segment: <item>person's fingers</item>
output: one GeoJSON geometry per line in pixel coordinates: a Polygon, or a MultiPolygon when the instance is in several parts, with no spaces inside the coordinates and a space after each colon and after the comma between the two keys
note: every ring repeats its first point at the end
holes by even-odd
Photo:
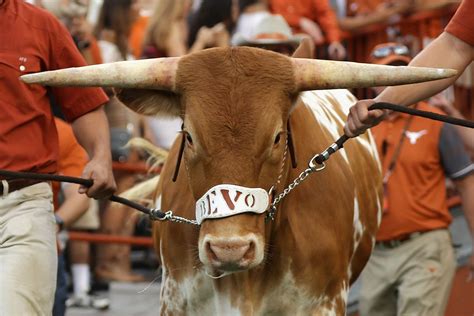
{"type": "Polygon", "coordinates": [[[379,122],[383,119],[385,115],[385,111],[377,109],[375,110],[371,110],[367,112],[367,120],[362,123],[366,124],[373,125],[378,123],[379,122]]]}
{"type": "MultiPolygon", "coordinates": [[[[88,166],[89,165],[86,165],[81,176],[81,178],[86,179],[91,179],[92,177],[91,171],[88,166]]],[[[88,190],[89,188],[83,185],[80,185],[78,192],[81,194],[85,194],[88,190]]]]}
{"type": "Polygon", "coordinates": [[[97,163],[90,161],[86,166],[83,172],[82,178],[89,179],[93,180],[93,185],[89,188],[82,186],[79,189],[79,193],[85,193],[89,197],[97,199],[104,198],[112,195],[116,188],[116,184],[111,171],[110,166],[97,163]]]}
{"type": "Polygon", "coordinates": [[[346,135],[350,137],[354,137],[358,136],[357,132],[357,128],[356,128],[354,123],[352,119],[349,119],[346,124],[347,130],[346,135]]]}

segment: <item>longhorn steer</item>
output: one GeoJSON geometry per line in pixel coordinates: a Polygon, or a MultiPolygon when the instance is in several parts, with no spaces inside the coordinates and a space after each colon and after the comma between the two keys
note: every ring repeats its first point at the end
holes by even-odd
{"type": "Polygon", "coordinates": [[[299,175],[314,154],[322,151],[340,135],[348,108],[356,99],[346,90],[300,92],[304,90],[397,84],[444,77],[451,73],[438,70],[389,68],[343,63],[292,59],[272,52],[248,48],[208,50],[176,59],[152,60],[89,67],[28,76],[23,80],[54,85],[94,85],[123,87],[121,98],[125,104],[140,113],[153,114],[181,115],[184,120],[185,147],[184,160],[176,182],[171,181],[178,153],[179,143],[175,144],[163,169],[159,185],[158,207],[184,217],[194,218],[197,200],[199,215],[214,217],[233,215],[219,218],[204,218],[200,227],[167,222],[155,222],[153,232],[163,269],[161,300],[161,315],[344,315],[349,285],[357,278],[369,257],[381,214],[381,173],[375,147],[369,133],[348,142],[344,150],[332,157],[323,171],[312,175],[283,199],[278,208],[275,221],[265,222],[265,215],[251,208],[258,204],[267,205],[269,196],[256,188],[267,190],[274,186],[279,193],[299,175]],[[287,123],[289,119],[299,166],[294,170],[287,155],[287,123]],[[396,75],[388,78],[387,70],[396,75]]]}

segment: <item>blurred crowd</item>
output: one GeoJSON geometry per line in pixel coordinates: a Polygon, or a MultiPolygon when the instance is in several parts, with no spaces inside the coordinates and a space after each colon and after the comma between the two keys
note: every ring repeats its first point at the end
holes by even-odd
{"type": "MultiPolygon", "coordinates": [[[[400,22],[409,17],[428,10],[440,10],[456,5],[456,1],[446,0],[222,0],[28,0],[32,4],[42,7],[51,12],[64,23],[88,64],[97,64],[136,59],[180,56],[213,47],[239,46],[243,45],[266,48],[290,55],[303,39],[310,39],[314,58],[321,58],[390,64],[386,60],[382,63],[380,58],[392,55],[413,56],[428,42],[442,32],[444,26],[441,20],[428,22],[421,43],[416,29],[400,22]],[[355,54],[354,45],[350,40],[370,33],[365,48],[355,54]],[[386,41],[399,44],[377,47],[378,60],[374,59],[372,48],[386,41]],[[396,47],[405,47],[398,52],[396,47]]],[[[68,264],[74,291],[66,305],[103,309],[108,307],[107,299],[91,295],[91,280],[136,282],[145,280],[143,276],[132,272],[130,260],[130,246],[108,244],[95,246],[95,252],[87,242],[70,242],[68,246],[68,264]]],[[[129,110],[114,97],[114,90],[106,91],[111,98],[105,108],[110,126],[112,157],[118,163],[143,163],[147,155],[124,146],[134,137],[142,137],[164,149],[169,149],[181,127],[180,119],[155,118],[140,116],[129,110]]],[[[88,219],[74,217],[67,221],[66,228],[74,230],[97,231],[113,235],[132,236],[137,228],[138,218],[133,211],[116,205],[89,200],[82,196],[87,201],[74,201],[79,208],[87,209],[88,219]]],[[[466,114],[454,106],[454,93],[451,89],[431,99],[431,103],[450,115],[461,117],[466,114]]],[[[114,171],[118,192],[123,192],[142,179],[134,173],[123,171],[114,171]]],[[[75,197],[75,191],[64,187],[56,187],[57,209],[75,197]]],[[[64,154],[63,161],[73,160],[72,165],[83,158],[71,158],[73,149],[60,149],[64,154]]],[[[59,137],[73,137],[67,127],[59,128],[65,122],[59,121],[58,125],[59,137]]],[[[80,176],[80,166],[75,169],[61,169],[60,173],[80,176]]],[[[467,140],[466,147],[474,158],[474,150],[467,140]]],[[[61,118],[61,113],[51,100],[57,117],[61,118]]],[[[366,94],[376,93],[367,89],[366,94]]]]}

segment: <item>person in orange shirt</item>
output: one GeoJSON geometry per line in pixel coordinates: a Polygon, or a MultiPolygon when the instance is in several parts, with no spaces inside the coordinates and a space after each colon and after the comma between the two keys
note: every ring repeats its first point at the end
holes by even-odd
{"type": "MultiPolygon", "coordinates": [[[[419,117],[393,112],[385,121],[372,129],[382,165],[384,189],[384,207],[380,226],[372,255],[363,273],[359,302],[360,315],[444,315],[456,266],[456,262],[448,227],[452,219],[447,206],[445,176],[449,177],[456,185],[460,192],[464,213],[474,213],[474,200],[468,196],[474,196],[474,167],[460,137],[452,125],[419,117]]],[[[407,47],[399,44],[389,43],[376,46],[372,53],[372,63],[390,65],[407,65],[410,60],[407,47]]],[[[418,109],[442,114],[442,111],[423,102],[415,104],[418,109]]],[[[375,88],[377,94],[384,88],[375,88]]]]}
{"type": "MultiPolygon", "coordinates": [[[[455,14],[447,26],[444,32],[422,51],[410,62],[409,66],[428,67],[453,68],[458,71],[458,75],[448,79],[416,84],[404,85],[396,87],[389,87],[373,100],[360,100],[351,107],[344,129],[344,133],[350,137],[354,137],[362,133],[367,129],[376,125],[383,120],[388,111],[376,110],[369,111],[368,108],[376,102],[388,102],[407,106],[436,94],[453,84],[462,73],[471,63],[474,59],[474,20],[471,13],[474,12],[474,1],[470,0],[463,0],[455,14]]],[[[472,234],[474,234],[474,212],[466,215],[468,226],[472,234]]],[[[469,264],[471,273],[474,273],[474,255],[472,255],[469,264]]],[[[474,193],[471,198],[474,199],[474,193]]]]}
{"type": "MultiPolygon", "coordinates": [[[[351,109],[347,122],[344,128],[345,134],[350,137],[354,137],[365,132],[365,130],[377,124],[382,121],[387,111],[378,110],[368,111],[368,109],[374,102],[389,102],[407,106],[436,94],[453,84],[474,59],[474,20],[471,13],[474,12],[474,1],[468,0],[463,0],[460,6],[442,34],[433,41],[410,62],[410,66],[448,68],[452,68],[458,71],[458,75],[448,79],[422,83],[386,88],[375,100],[359,100],[351,109]]],[[[470,223],[471,230],[474,230],[474,216],[470,223]]],[[[474,270],[474,260],[472,264],[474,270]]]]}
{"type": "Polygon", "coordinates": [[[346,55],[346,51],[344,47],[341,43],[341,36],[336,16],[329,4],[329,0],[295,0],[291,1],[283,0],[270,0],[269,3],[272,12],[283,16],[292,28],[294,33],[302,32],[309,34],[316,44],[322,44],[325,40],[329,43],[328,52],[330,58],[340,60],[344,59],[346,55]],[[321,29],[324,34],[324,36],[321,35],[321,29]]]}
{"type": "MultiPolygon", "coordinates": [[[[59,244],[57,285],[53,310],[53,316],[64,316],[66,306],[92,307],[98,309],[106,309],[109,305],[108,299],[89,295],[90,287],[90,246],[89,242],[75,241],[69,241],[69,257],[70,261],[74,296],[67,300],[67,292],[66,271],[64,253],[64,244],[59,236],[59,244]]],[[[52,182],[55,215],[59,234],[63,229],[88,230],[97,230],[99,226],[99,220],[97,202],[78,192],[79,184],[52,182]]],[[[54,120],[58,135],[59,154],[58,161],[58,174],[75,177],[81,177],[82,171],[89,160],[87,154],[77,141],[70,125],[56,116],[54,120]]]]}
{"type": "Polygon", "coordinates": [[[400,15],[410,12],[414,9],[414,1],[410,0],[385,1],[383,0],[338,0],[333,2],[333,7],[337,13],[339,26],[342,30],[351,32],[356,31],[366,26],[378,23],[387,23],[398,21],[400,20],[400,15]]]}

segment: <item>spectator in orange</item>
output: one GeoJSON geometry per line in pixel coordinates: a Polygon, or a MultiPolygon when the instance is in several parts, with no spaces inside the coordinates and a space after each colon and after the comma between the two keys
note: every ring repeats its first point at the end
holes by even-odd
{"type": "Polygon", "coordinates": [[[329,0],[295,0],[291,1],[283,0],[271,0],[269,1],[272,12],[282,15],[293,29],[294,33],[302,32],[307,33],[314,40],[315,44],[321,44],[325,41],[329,43],[328,52],[330,58],[340,60],[344,59],[346,55],[346,51],[344,47],[341,43],[341,36],[336,16],[329,3],[329,0]]]}
{"type": "MultiPolygon", "coordinates": [[[[474,10],[474,1],[468,0],[463,0],[456,13],[447,26],[443,33],[439,36],[423,50],[410,62],[410,66],[446,68],[452,68],[458,71],[458,75],[448,79],[431,82],[413,84],[386,88],[375,100],[360,100],[355,104],[351,110],[344,128],[346,135],[353,137],[362,133],[367,129],[376,125],[384,119],[385,111],[380,110],[368,111],[368,108],[375,102],[390,102],[407,106],[432,96],[452,85],[473,60],[474,52],[474,19],[472,19],[472,13],[474,10]]],[[[474,217],[470,225],[474,232],[474,217]]],[[[474,269],[474,255],[471,263],[473,271],[474,269]]]]}
{"type": "MultiPolygon", "coordinates": [[[[53,182],[53,198],[58,232],[67,229],[98,229],[99,225],[98,210],[96,206],[96,201],[78,193],[79,184],[53,182]]],[[[74,296],[68,305],[80,306],[84,307],[95,306],[100,309],[108,308],[108,300],[89,296],[90,284],[90,246],[88,242],[70,241],[69,246],[69,252],[74,292],[74,296]]],[[[55,117],[55,123],[58,134],[59,155],[58,160],[58,174],[67,176],[80,177],[88,160],[87,153],[78,143],[73,133],[72,127],[61,119],[55,117]]],[[[65,315],[67,293],[66,270],[64,255],[64,241],[59,241],[57,286],[53,311],[54,316],[65,315]]]]}
{"type": "MultiPolygon", "coordinates": [[[[121,61],[133,58],[130,53],[128,42],[131,25],[138,15],[138,0],[104,0],[96,28],[96,32],[104,63],[121,61]]],[[[141,129],[141,119],[138,115],[127,108],[116,98],[112,98],[105,108],[110,125],[112,159],[117,162],[137,163],[140,159],[139,155],[134,151],[124,148],[125,144],[134,136],[139,136],[141,129]]],[[[104,244],[106,245],[98,245],[97,262],[95,269],[95,276],[102,281],[114,281],[135,282],[144,280],[142,276],[131,271],[130,253],[131,245],[104,244]]],[[[132,236],[135,228],[135,219],[132,210],[108,202],[101,216],[101,232],[108,234],[127,236],[132,236]]],[[[134,184],[136,180],[136,175],[127,171],[113,171],[117,184],[117,192],[120,193],[134,184]]],[[[108,88],[107,92],[110,96],[114,96],[114,91],[108,88]]]]}
{"type": "MultiPolygon", "coordinates": [[[[96,198],[111,196],[115,189],[115,183],[112,175],[108,127],[102,107],[108,100],[100,89],[90,88],[49,88],[39,85],[29,85],[19,80],[20,75],[63,68],[84,66],[85,62],[75,46],[69,33],[59,21],[49,13],[21,0],[0,0],[0,39],[2,55],[0,65],[1,88],[0,109],[0,168],[13,171],[44,173],[56,173],[58,150],[56,131],[50,107],[48,95],[52,95],[59,103],[67,119],[72,122],[76,136],[90,154],[91,159],[83,170],[83,177],[95,180],[91,188],[79,187],[80,192],[96,198]],[[93,132],[89,126],[94,126],[93,132]]],[[[0,200],[0,220],[2,229],[0,246],[1,274],[0,309],[2,315],[51,315],[56,282],[57,255],[53,209],[51,201],[52,193],[49,183],[29,180],[15,181],[3,178],[0,182],[3,196],[0,200]]]]}
{"type": "MultiPolygon", "coordinates": [[[[396,112],[389,114],[388,119],[372,129],[382,165],[384,190],[384,201],[382,217],[373,252],[363,272],[359,303],[361,315],[443,315],[447,304],[456,267],[456,261],[448,227],[452,219],[447,206],[445,177],[449,177],[456,185],[460,193],[463,211],[468,219],[474,215],[474,167],[460,137],[453,126],[449,124],[396,112]]],[[[372,52],[372,63],[399,66],[406,66],[410,60],[407,46],[392,43],[378,45],[372,52]]],[[[425,102],[419,102],[413,106],[421,110],[439,113],[443,113],[425,102]]],[[[379,93],[383,88],[373,88],[379,93]]]]}
{"type": "Polygon", "coordinates": [[[387,1],[379,0],[343,0],[341,1],[333,1],[333,8],[337,11],[339,25],[342,30],[351,32],[356,31],[366,26],[378,23],[388,23],[400,21],[400,14],[405,14],[414,8],[414,0],[408,0],[387,1]]]}
{"type": "Polygon", "coordinates": [[[129,45],[131,53],[135,59],[139,59],[142,56],[143,42],[145,34],[149,21],[150,16],[140,15],[134,23],[132,24],[129,37],[129,45]]]}

